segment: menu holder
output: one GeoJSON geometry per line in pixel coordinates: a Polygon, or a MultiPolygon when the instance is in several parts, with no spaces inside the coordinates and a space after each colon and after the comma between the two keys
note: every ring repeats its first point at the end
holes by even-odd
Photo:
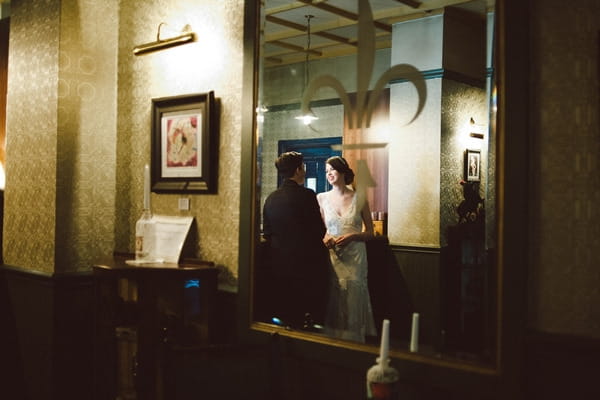
{"type": "Polygon", "coordinates": [[[142,263],[131,260],[126,261],[127,264],[136,265],[162,263],[178,264],[183,247],[193,221],[194,217],[190,216],[173,216],[153,215],[152,220],[154,228],[153,237],[153,248],[151,256],[148,260],[142,263]]]}

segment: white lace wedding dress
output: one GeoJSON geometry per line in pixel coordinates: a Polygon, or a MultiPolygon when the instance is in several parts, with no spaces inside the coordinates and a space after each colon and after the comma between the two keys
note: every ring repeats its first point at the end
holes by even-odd
{"type": "MultiPolygon", "coordinates": [[[[334,272],[332,282],[329,301],[325,323],[326,334],[346,340],[365,342],[365,335],[376,335],[368,288],[367,275],[367,263],[366,244],[361,241],[352,241],[348,245],[330,250],[330,257],[334,272]]],[[[357,194],[354,195],[351,206],[343,215],[339,215],[331,205],[328,197],[331,193],[324,193],[322,201],[323,211],[328,234],[335,237],[348,233],[358,233],[362,231],[362,220],[360,210],[357,206],[357,194]]]]}

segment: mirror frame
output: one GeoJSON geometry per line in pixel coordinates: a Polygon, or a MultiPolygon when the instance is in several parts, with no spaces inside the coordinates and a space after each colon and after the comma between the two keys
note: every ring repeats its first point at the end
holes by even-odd
{"type": "MultiPolygon", "coordinates": [[[[498,110],[496,122],[497,138],[497,207],[498,273],[496,355],[494,364],[485,365],[452,358],[438,358],[391,349],[392,364],[400,371],[403,381],[463,391],[467,390],[500,398],[517,395],[520,390],[519,376],[523,367],[522,360],[527,298],[526,293],[526,269],[528,258],[527,236],[529,223],[527,200],[529,196],[528,171],[529,148],[528,109],[528,73],[527,69],[529,0],[496,0],[495,65],[498,110]]],[[[243,93],[242,98],[242,119],[240,197],[238,319],[238,333],[241,343],[268,345],[273,335],[278,335],[293,343],[294,351],[303,356],[341,366],[353,365],[365,370],[372,365],[378,351],[376,347],[326,338],[301,332],[289,331],[273,325],[252,321],[253,278],[252,272],[258,235],[253,226],[258,208],[256,180],[257,174],[255,159],[257,144],[255,117],[258,89],[260,0],[245,0],[243,93]]]]}

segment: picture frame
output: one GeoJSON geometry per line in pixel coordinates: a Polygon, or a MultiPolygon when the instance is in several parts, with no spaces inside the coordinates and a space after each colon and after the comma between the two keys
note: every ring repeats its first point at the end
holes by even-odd
{"type": "Polygon", "coordinates": [[[217,165],[218,160],[217,127],[214,91],[209,92],[152,99],[152,130],[151,191],[158,193],[217,193],[217,165]]]}
{"type": "Polygon", "coordinates": [[[481,178],[481,150],[468,149],[465,151],[464,164],[464,170],[465,180],[468,182],[479,182],[481,178]]]}

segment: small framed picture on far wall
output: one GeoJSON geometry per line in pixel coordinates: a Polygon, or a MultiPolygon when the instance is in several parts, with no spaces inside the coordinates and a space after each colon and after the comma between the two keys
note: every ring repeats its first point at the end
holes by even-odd
{"type": "Polygon", "coordinates": [[[480,150],[468,149],[465,152],[465,180],[468,182],[479,182],[481,175],[481,154],[480,150]]]}

